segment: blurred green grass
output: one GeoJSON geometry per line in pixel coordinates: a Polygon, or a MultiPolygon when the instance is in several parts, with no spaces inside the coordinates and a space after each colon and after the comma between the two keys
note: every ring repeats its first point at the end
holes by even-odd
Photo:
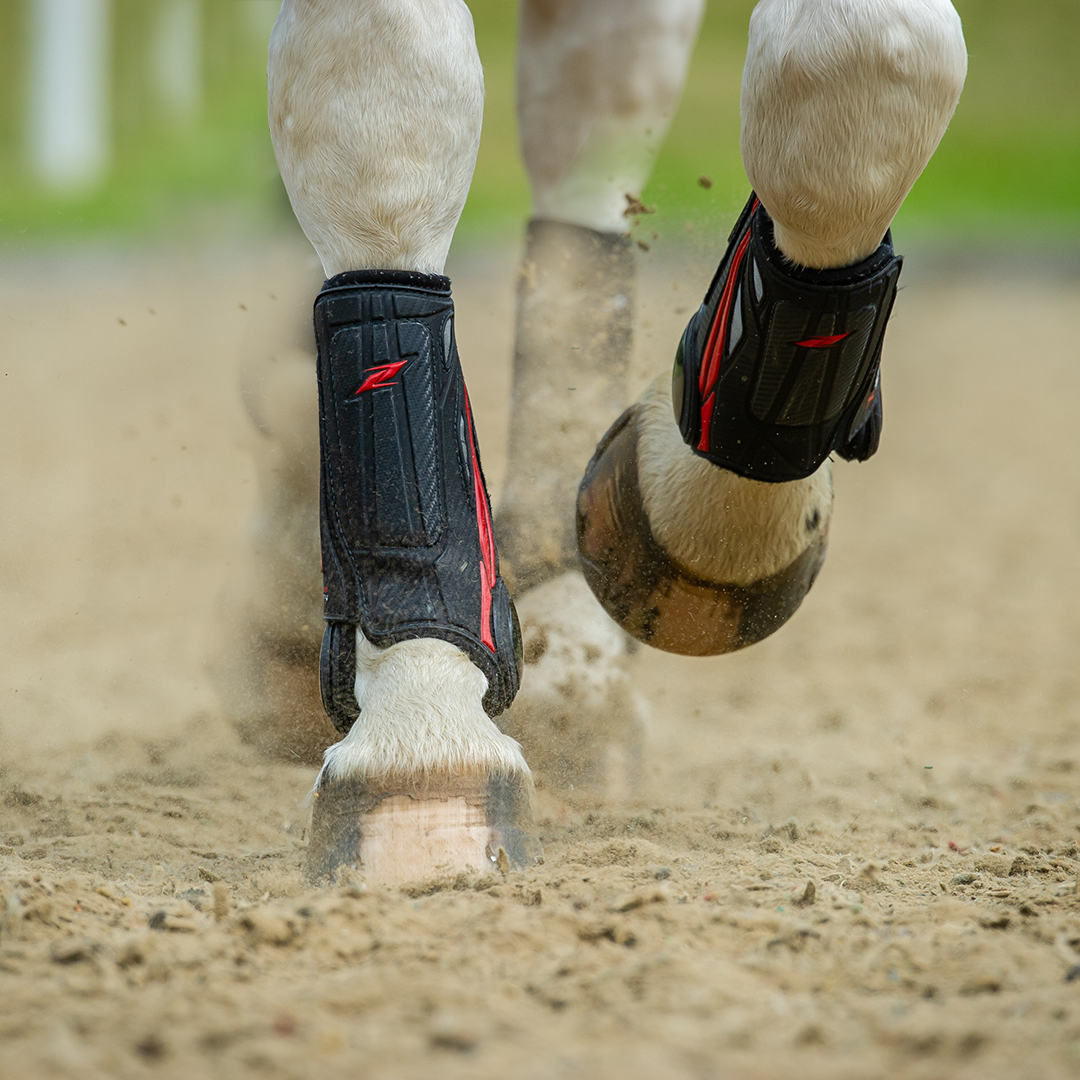
{"type": "Polygon", "coordinates": [[[273,14],[266,18],[266,5],[259,5],[261,18],[253,19],[243,0],[202,0],[203,83],[198,111],[187,118],[170,113],[154,92],[148,45],[160,5],[152,0],[112,0],[111,113],[112,163],[105,181],[88,194],[71,197],[50,193],[30,174],[25,147],[25,129],[29,0],[0,0],[0,217],[0,235],[7,243],[104,234],[158,238],[206,235],[261,229],[292,216],[276,169],[266,121],[266,49],[273,14]]]}
{"type": "MultiPolygon", "coordinates": [[[[969,72],[964,94],[949,132],[901,211],[896,228],[958,240],[995,234],[1014,240],[1080,240],[1080,2],[1076,0],[956,0],[969,50],[969,72]]],[[[749,191],[739,154],[738,98],[748,21],[754,0],[711,0],[694,54],[684,97],[643,199],[658,212],[642,222],[642,232],[675,235],[687,228],[726,231],[749,191]],[[696,182],[704,174],[714,183],[707,191],[696,182]]],[[[495,0],[473,0],[488,83],[485,137],[462,230],[466,235],[495,231],[518,223],[529,210],[527,182],[517,157],[513,109],[512,8],[495,0]]]]}
{"type": "MultiPolygon", "coordinates": [[[[27,172],[21,146],[24,107],[26,4],[7,0],[0,7],[0,238],[7,245],[50,238],[103,234],[155,238],[260,232],[285,225],[290,216],[273,160],[265,119],[265,49],[269,23],[261,31],[239,12],[246,0],[203,0],[204,80],[201,112],[185,123],[165,116],[149,91],[145,44],[155,4],[142,0],[114,0],[114,162],[107,181],[91,195],[66,200],[46,193],[27,172]]],[[[1080,0],[955,0],[964,22],[970,57],[968,83],[950,131],[902,210],[896,228],[956,240],[992,237],[1073,243],[1080,232],[1080,0]]],[[[643,199],[658,210],[641,224],[642,237],[675,238],[689,230],[724,231],[748,190],[738,151],[738,92],[751,0],[712,0],[695,50],[684,98],[643,199]],[[703,174],[713,181],[708,190],[697,183],[703,174]]],[[[515,4],[510,0],[471,0],[487,85],[484,133],[474,182],[458,233],[463,242],[515,242],[529,210],[528,184],[518,156],[514,96],[515,4]]]]}

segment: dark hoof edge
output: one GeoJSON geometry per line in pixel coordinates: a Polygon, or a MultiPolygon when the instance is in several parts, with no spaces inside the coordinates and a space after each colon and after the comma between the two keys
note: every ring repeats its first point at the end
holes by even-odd
{"type": "Polygon", "coordinates": [[[653,537],[641,495],[637,470],[639,405],[633,405],[615,423],[600,442],[587,468],[578,493],[577,524],[579,552],[584,577],[604,609],[631,637],[660,650],[694,656],[714,655],[738,650],[769,636],[791,617],[811,587],[825,558],[828,531],[820,528],[807,547],[789,566],[770,576],[746,586],[703,580],[681,567],[653,537]]]}

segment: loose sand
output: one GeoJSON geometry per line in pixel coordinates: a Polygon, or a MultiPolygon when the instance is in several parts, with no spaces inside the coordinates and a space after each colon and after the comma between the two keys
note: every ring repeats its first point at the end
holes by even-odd
{"type": "MultiPolygon", "coordinates": [[[[247,324],[308,303],[314,275],[299,247],[164,256],[70,255],[0,262],[0,1077],[762,1077],[1066,1077],[1080,1073],[1080,437],[1080,308],[1075,281],[1042,274],[1009,283],[991,273],[909,272],[887,344],[883,450],[869,465],[839,465],[830,559],[800,613],[774,637],[738,655],[699,661],[640,651],[634,678],[652,707],[644,791],[627,807],[568,803],[541,789],[538,805],[547,862],[533,871],[378,889],[358,881],[327,892],[304,892],[299,878],[313,769],[269,761],[235,735],[205,673],[222,626],[220,598],[243,569],[256,480],[236,371],[247,324]]],[[[514,253],[457,259],[459,333],[493,490],[504,469],[514,253]]],[[[677,333],[709,277],[703,263],[675,258],[645,263],[636,379],[668,365],[677,333]]]]}

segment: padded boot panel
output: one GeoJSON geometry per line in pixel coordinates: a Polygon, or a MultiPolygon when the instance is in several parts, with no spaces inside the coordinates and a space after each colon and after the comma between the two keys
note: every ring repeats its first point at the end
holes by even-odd
{"type": "Polygon", "coordinates": [[[729,239],[729,246],[703,304],[688,325],[678,348],[673,379],[673,403],[684,440],[701,456],[744,477],[766,482],[786,482],[812,475],[833,450],[845,458],[864,460],[877,450],[882,418],[879,369],[882,341],[895,296],[902,260],[894,254],[888,233],[878,251],[859,264],[837,270],[815,271],[790,265],[774,245],[772,220],[755,197],[751,197],[729,239]]]}
{"type": "Polygon", "coordinates": [[[326,630],[322,662],[324,706],[341,730],[349,730],[358,710],[350,701],[356,662],[343,627],[360,627],[370,642],[382,647],[419,636],[444,639],[461,648],[489,679],[485,708],[492,717],[507,707],[519,687],[520,643],[513,606],[499,573],[491,516],[467,394],[456,349],[450,282],[444,277],[394,271],[366,271],[341,274],[327,282],[315,303],[320,411],[322,549],[326,630]]]}

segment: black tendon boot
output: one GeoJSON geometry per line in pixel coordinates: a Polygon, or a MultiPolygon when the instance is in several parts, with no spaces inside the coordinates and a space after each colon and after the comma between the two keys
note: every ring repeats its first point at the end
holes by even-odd
{"type": "Polygon", "coordinates": [[[686,328],[678,349],[673,376],[673,406],[685,442],[700,456],[741,476],[765,482],[785,482],[812,475],[833,450],[846,459],[865,460],[877,450],[882,421],[879,367],[883,337],[895,296],[902,260],[894,255],[889,233],[873,255],[852,267],[814,271],[792,265],[775,247],[771,217],[752,195],[729,239],[729,246],[705,300],[686,328]]]}
{"type": "Polygon", "coordinates": [[[577,532],[585,578],[605,609],[629,634],[659,649],[693,655],[710,655],[739,649],[771,634],[793,614],[815,580],[825,555],[832,496],[827,460],[833,450],[846,459],[866,460],[877,449],[882,419],[879,367],[883,336],[895,296],[901,264],[887,235],[873,256],[848,268],[813,271],[791,265],[774,246],[772,221],[755,196],[750,199],[730,236],[729,246],[702,305],[685,330],[677,354],[670,397],[678,430],[656,409],[668,392],[656,384],[618,420],[599,443],[579,488],[577,532]],[[649,485],[641,479],[650,454],[667,462],[683,489],[669,496],[654,467],[649,485]],[[660,542],[659,514],[667,512],[670,521],[693,522],[660,542]],[[687,491],[714,509],[707,522],[686,509],[687,491]],[[710,547],[687,539],[687,526],[711,536],[710,547]],[[791,485],[780,500],[767,490],[781,484],[791,485]],[[689,452],[703,460],[701,469],[684,460],[689,452]],[[646,486],[653,495],[652,518],[647,505],[646,486]]]}
{"type": "Polygon", "coordinates": [[[345,734],[359,715],[354,692],[356,627],[377,647],[419,637],[444,639],[463,650],[489,680],[484,709],[493,717],[509,706],[519,686],[520,644],[515,612],[499,571],[490,511],[466,389],[456,349],[450,281],[442,276],[382,270],[343,273],[327,281],[315,304],[320,407],[322,552],[326,627],[320,665],[323,704],[338,729],[345,734]]]}

